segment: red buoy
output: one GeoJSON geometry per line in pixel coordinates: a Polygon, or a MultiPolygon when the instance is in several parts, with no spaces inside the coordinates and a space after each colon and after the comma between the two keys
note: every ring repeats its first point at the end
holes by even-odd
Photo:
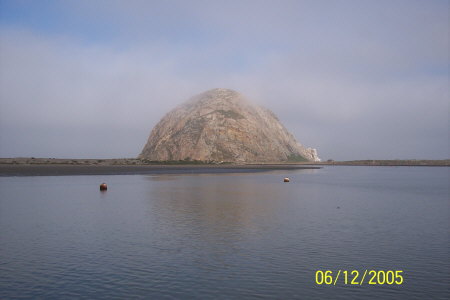
{"type": "Polygon", "coordinates": [[[100,191],[106,191],[107,190],[107,186],[106,183],[102,183],[100,186],[100,191]]]}

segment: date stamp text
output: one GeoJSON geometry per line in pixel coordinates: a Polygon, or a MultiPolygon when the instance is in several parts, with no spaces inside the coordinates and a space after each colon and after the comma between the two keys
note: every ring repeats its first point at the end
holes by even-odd
{"type": "Polygon", "coordinates": [[[402,270],[367,270],[360,270],[362,271],[354,270],[349,271],[347,270],[339,270],[335,271],[329,270],[317,270],[315,274],[315,280],[317,285],[334,285],[338,284],[353,285],[361,285],[365,284],[374,285],[400,285],[404,283],[404,275],[402,270]]]}

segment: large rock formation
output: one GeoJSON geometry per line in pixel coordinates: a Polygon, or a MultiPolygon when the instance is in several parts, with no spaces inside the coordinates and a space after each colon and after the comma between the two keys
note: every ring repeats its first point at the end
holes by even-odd
{"type": "Polygon", "coordinates": [[[241,94],[229,89],[213,89],[196,96],[169,112],[153,129],[147,143],[138,158],[157,161],[174,160],[188,160],[242,162],[271,162],[294,161],[319,161],[316,150],[304,147],[297,142],[292,134],[290,134],[271,111],[247,101],[241,94]]]}

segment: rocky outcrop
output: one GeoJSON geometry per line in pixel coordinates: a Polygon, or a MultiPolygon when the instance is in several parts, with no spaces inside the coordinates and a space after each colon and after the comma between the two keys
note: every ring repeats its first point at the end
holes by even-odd
{"type": "Polygon", "coordinates": [[[229,89],[213,89],[196,96],[169,112],[153,129],[147,143],[138,158],[157,161],[176,160],[189,160],[239,162],[271,162],[294,161],[319,161],[316,150],[304,147],[297,142],[292,134],[290,134],[271,111],[250,102],[237,92],[229,89]]]}

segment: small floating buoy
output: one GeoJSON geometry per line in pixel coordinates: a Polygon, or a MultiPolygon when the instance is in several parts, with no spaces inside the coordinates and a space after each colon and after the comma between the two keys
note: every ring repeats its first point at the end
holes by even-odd
{"type": "Polygon", "coordinates": [[[284,182],[290,182],[290,180],[287,176],[285,179],[284,177],[284,182]]]}
{"type": "Polygon", "coordinates": [[[100,186],[100,191],[106,191],[107,190],[107,186],[106,183],[102,183],[100,186]]]}

